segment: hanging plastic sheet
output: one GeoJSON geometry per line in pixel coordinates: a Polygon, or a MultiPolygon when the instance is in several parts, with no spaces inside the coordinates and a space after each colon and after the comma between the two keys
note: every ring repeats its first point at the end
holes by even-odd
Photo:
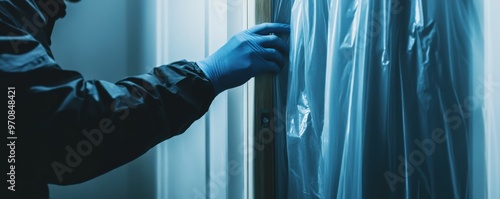
{"type": "MultiPolygon", "coordinates": [[[[275,153],[276,160],[275,167],[277,183],[276,186],[276,196],[280,199],[288,199],[287,195],[288,169],[286,135],[286,107],[288,83],[288,79],[289,63],[286,63],[284,67],[274,80],[274,86],[275,96],[273,97],[275,110],[273,112],[278,121],[275,124],[275,153]]],[[[290,24],[290,18],[292,10],[292,7],[294,0],[272,0],[273,22],[290,24]]],[[[290,41],[289,35],[284,35],[282,39],[285,41],[290,41]]]]}
{"type": "MultiPolygon", "coordinates": [[[[278,103],[286,103],[286,154],[284,167],[277,173],[285,173],[280,178],[279,195],[283,198],[469,198],[474,194],[472,182],[482,182],[484,173],[473,172],[473,160],[482,160],[473,156],[473,145],[482,144],[474,136],[480,138],[483,131],[481,124],[481,100],[473,97],[474,74],[481,70],[480,54],[483,45],[480,30],[481,21],[476,11],[477,5],[474,0],[446,1],[424,0],[295,0],[292,7],[290,2],[274,1],[275,20],[285,22],[283,8],[291,7],[290,21],[292,29],[290,41],[291,48],[287,91],[278,91],[278,103]],[[473,120],[479,125],[473,126],[473,120]]],[[[474,164],[484,165],[483,160],[474,164]]],[[[278,80],[277,86],[284,84],[278,80]]]]}

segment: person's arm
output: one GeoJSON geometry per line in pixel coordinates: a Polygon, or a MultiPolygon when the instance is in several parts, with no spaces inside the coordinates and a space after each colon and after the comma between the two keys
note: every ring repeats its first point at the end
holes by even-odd
{"type": "Polygon", "coordinates": [[[60,69],[46,54],[30,59],[17,71],[0,71],[0,80],[5,95],[1,101],[3,106],[2,111],[5,115],[8,102],[7,89],[12,88],[15,114],[14,144],[13,166],[15,166],[16,188],[18,194],[41,194],[40,190],[46,189],[46,183],[59,184],[73,184],[86,181],[118,167],[138,157],[157,144],[186,130],[193,122],[204,114],[215,96],[213,86],[194,62],[182,61],[154,68],[149,74],[126,78],[116,83],[94,80],[86,80],[77,72],[60,69]]]}
{"type": "MultiPolygon", "coordinates": [[[[120,166],[138,157],[157,144],[186,130],[191,124],[205,113],[216,95],[224,90],[240,85],[255,75],[268,71],[278,72],[284,61],[287,49],[283,41],[270,33],[284,33],[289,31],[289,26],[281,24],[264,24],[235,35],[228,43],[213,55],[197,63],[185,61],[176,62],[155,68],[150,73],[124,79],[116,83],[94,80],[85,80],[78,72],[63,70],[44,53],[42,46],[31,48],[30,42],[22,43],[22,48],[32,52],[21,53],[17,54],[28,59],[23,61],[16,60],[21,66],[7,68],[0,66],[2,85],[16,87],[16,106],[20,145],[20,164],[24,169],[26,178],[56,184],[72,184],[86,181],[120,166]]],[[[2,59],[10,57],[9,53],[2,53],[2,59]]]]}
{"type": "Polygon", "coordinates": [[[160,142],[183,132],[196,120],[206,112],[215,95],[212,85],[194,62],[181,61],[155,68],[148,74],[127,78],[116,83],[94,80],[84,80],[80,73],[60,69],[55,65],[41,68],[27,72],[10,74],[10,85],[16,87],[17,117],[23,122],[18,125],[26,125],[24,135],[20,135],[20,141],[30,141],[30,145],[25,147],[39,150],[30,151],[32,158],[43,157],[47,182],[57,184],[71,184],[85,181],[133,160],[160,142]]]}

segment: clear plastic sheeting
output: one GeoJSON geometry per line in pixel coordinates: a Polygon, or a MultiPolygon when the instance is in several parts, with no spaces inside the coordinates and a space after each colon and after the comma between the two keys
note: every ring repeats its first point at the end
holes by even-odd
{"type": "MultiPolygon", "coordinates": [[[[276,196],[280,199],[287,199],[288,175],[287,146],[286,133],[286,107],[288,83],[288,77],[289,65],[288,62],[274,80],[274,91],[275,89],[274,104],[275,109],[273,112],[278,120],[275,123],[275,151],[276,163],[275,161],[276,180],[278,183],[276,185],[276,196]]],[[[292,10],[292,7],[294,0],[272,0],[273,22],[277,22],[290,24],[290,18],[292,10]]],[[[290,41],[289,35],[282,35],[281,38],[285,41],[290,41]]]]}
{"type": "MultiPolygon", "coordinates": [[[[447,1],[423,0],[294,0],[294,1],[274,1],[275,22],[287,22],[285,9],[291,9],[290,20],[292,30],[290,41],[291,50],[287,89],[277,90],[278,107],[284,106],[286,110],[286,140],[280,143],[286,145],[286,152],[279,151],[278,160],[287,161],[278,170],[280,185],[278,191],[280,198],[442,198],[484,198],[485,188],[471,183],[485,183],[484,161],[481,157],[482,152],[475,149],[484,146],[484,130],[482,124],[483,90],[475,88],[481,83],[473,76],[482,72],[482,62],[483,40],[481,36],[481,20],[476,9],[479,5],[473,0],[447,1]]],[[[283,75],[279,75],[276,87],[283,84],[283,75]]]]}

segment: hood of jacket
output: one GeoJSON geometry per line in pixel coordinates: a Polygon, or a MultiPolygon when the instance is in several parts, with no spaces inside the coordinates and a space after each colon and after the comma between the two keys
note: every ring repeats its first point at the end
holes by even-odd
{"type": "Polygon", "coordinates": [[[25,39],[34,39],[42,45],[50,56],[53,56],[50,49],[51,41],[51,36],[55,21],[60,18],[64,17],[66,13],[66,5],[64,0],[10,0],[8,1],[0,1],[0,16],[2,29],[0,35],[9,37],[13,40],[15,40],[17,36],[20,41],[22,36],[25,39]]]}

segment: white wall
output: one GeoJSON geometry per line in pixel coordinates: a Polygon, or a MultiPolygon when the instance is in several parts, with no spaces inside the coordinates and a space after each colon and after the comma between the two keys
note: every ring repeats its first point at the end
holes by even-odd
{"type": "Polygon", "coordinates": [[[87,79],[103,79],[113,81],[119,80],[125,76],[127,72],[126,67],[127,40],[126,35],[127,25],[125,19],[127,6],[123,1],[115,0],[105,0],[101,1],[93,0],[87,0],[76,4],[68,3],[67,13],[66,17],[56,22],[55,28],[52,39],[53,42],[52,47],[56,60],[64,69],[77,70],[83,74],[87,79]]]}
{"type": "MultiPolygon", "coordinates": [[[[247,134],[247,111],[248,103],[247,99],[249,87],[246,85],[220,94],[213,102],[209,111],[204,117],[196,122],[181,136],[175,137],[159,145],[158,152],[158,198],[245,198],[248,166],[243,151],[247,134]],[[233,167],[238,169],[230,170],[229,162],[233,167]]],[[[233,34],[246,28],[246,17],[247,9],[245,0],[197,0],[169,1],[157,0],[158,53],[157,64],[166,63],[182,59],[197,61],[214,52],[224,44],[233,34]]]]}
{"type": "MultiPolygon", "coordinates": [[[[191,198],[194,193],[205,194],[206,160],[206,139],[205,116],[192,125],[183,135],[174,137],[159,145],[157,178],[159,182],[157,198],[191,198]]],[[[174,1],[165,1],[157,0],[157,29],[158,50],[157,65],[164,64],[182,59],[193,60],[199,60],[205,57],[205,45],[204,7],[204,3],[196,0],[174,1]]]]}

